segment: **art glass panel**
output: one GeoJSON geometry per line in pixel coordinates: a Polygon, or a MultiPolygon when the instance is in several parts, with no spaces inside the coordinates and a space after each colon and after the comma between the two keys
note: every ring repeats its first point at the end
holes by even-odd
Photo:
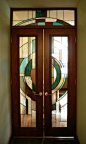
{"type": "Polygon", "coordinates": [[[19,57],[20,65],[19,70],[20,72],[19,76],[20,74],[20,113],[21,123],[21,127],[36,127],[36,100],[35,95],[33,98],[34,93],[36,89],[36,82],[35,78],[36,72],[35,74],[36,62],[36,54],[35,56],[36,48],[36,38],[34,37],[20,37],[19,40],[19,57]]]}
{"type": "Polygon", "coordinates": [[[13,20],[12,25],[15,26],[21,26],[36,25],[40,26],[43,25],[44,27],[44,23],[41,22],[45,22],[45,25],[49,25],[47,24],[51,25],[48,23],[52,23],[50,24],[55,26],[57,25],[64,26],[66,23],[66,25],[70,25],[74,26],[75,24],[75,11],[73,10],[48,10],[41,9],[37,10],[27,10],[13,11],[13,20]],[[38,24],[39,21],[42,24],[38,24]],[[53,22],[56,22],[56,24],[53,24],[53,22]]]}
{"type": "Polygon", "coordinates": [[[52,64],[51,71],[52,69],[51,75],[52,75],[51,79],[52,77],[52,87],[51,85],[52,89],[52,127],[67,127],[67,113],[68,97],[68,37],[63,37],[55,36],[53,37],[52,38],[51,47],[52,51],[51,49],[52,53],[51,51],[52,64]]]}

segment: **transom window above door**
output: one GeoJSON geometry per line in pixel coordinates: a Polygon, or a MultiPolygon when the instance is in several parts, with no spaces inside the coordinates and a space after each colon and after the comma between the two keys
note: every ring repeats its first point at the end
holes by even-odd
{"type": "Polygon", "coordinates": [[[37,9],[33,10],[35,9],[31,10],[19,10],[15,9],[17,10],[12,10],[12,26],[26,26],[31,25],[44,26],[48,25],[55,26],[76,26],[76,20],[75,22],[76,16],[76,10],[74,9],[51,9],[53,10],[49,9],[37,9]]]}

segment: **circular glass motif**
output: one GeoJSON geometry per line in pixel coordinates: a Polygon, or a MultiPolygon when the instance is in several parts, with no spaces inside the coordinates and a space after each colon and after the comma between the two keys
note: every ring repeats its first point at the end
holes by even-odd
{"type": "MultiPolygon", "coordinates": [[[[27,57],[29,58],[24,58],[21,63],[20,66],[20,74],[24,73],[22,74],[24,74],[23,77],[23,84],[28,86],[30,90],[35,92],[36,90],[35,74],[35,68],[32,68],[32,56],[27,57]]],[[[64,79],[62,78],[61,77],[61,71],[62,65],[58,60],[53,57],[52,58],[52,75],[53,75],[52,79],[52,83],[51,88],[52,88],[52,92],[54,92],[58,89],[60,89],[60,88],[63,83],[64,79]]]]}

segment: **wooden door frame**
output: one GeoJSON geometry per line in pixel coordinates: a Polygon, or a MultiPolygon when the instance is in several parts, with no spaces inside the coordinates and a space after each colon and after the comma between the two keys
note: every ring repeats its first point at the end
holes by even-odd
{"type": "Polygon", "coordinates": [[[75,40],[76,36],[76,32],[75,29],[50,29],[46,29],[45,32],[45,48],[46,50],[44,56],[45,56],[44,60],[45,60],[44,66],[45,64],[45,80],[44,78],[45,85],[45,89],[44,93],[46,92],[51,93],[51,61],[51,37],[54,36],[68,36],[69,49],[68,56],[68,61],[69,65],[68,66],[69,76],[68,81],[69,85],[68,90],[69,95],[68,102],[68,127],[66,128],[60,127],[62,128],[56,127],[51,128],[51,96],[45,96],[45,122],[46,136],[64,136],[75,136],[76,134],[76,86],[77,88],[76,81],[76,44],[75,40]],[[71,87],[72,84],[73,87],[71,87]],[[71,69],[73,69],[74,67],[74,70],[71,69]],[[73,78],[70,77],[72,76],[73,78]],[[72,53],[72,57],[71,55],[72,53]],[[73,108],[72,106],[73,104],[73,108]],[[72,67],[73,65],[73,68],[72,67]],[[50,81],[47,81],[48,80],[50,81]],[[73,88],[73,91],[72,89],[73,88]],[[72,117],[73,116],[75,117],[72,117]]]}
{"type": "Polygon", "coordinates": [[[13,131],[13,135],[16,136],[42,136],[43,134],[43,126],[42,128],[43,120],[42,108],[43,106],[43,98],[39,96],[36,97],[36,103],[37,101],[36,107],[37,111],[36,124],[36,128],[32,127],[26,127],[21,128],[20,125],[20,104],[19,106],[20,100],[20,91],[19,72],[19,49],[18,51],[19,45],[19,37],[25,36],[29,37],[30,36],[36,36],[36,41],[37,39],[36,46],[36,68],[37,70],[36,75],[36,79],[38,82],[36,81],[36,87],[37,85],[36,92],[36,93],[40,93],[38,92],[43,91],[42,81],[43,79],[43,66],[42,68],[43,59],[40,57],[43,57],[42,46],[43,41],[42,30],[38,29],[20,29],[13,29],[12,31],[12,35],[11,52],[11,82],[11,87],[12,105],[12,117],[13,131]],[[40,72],[41,74],[41,79],[40,76],[40,72]],[[41,68],[41,72],[40,70],[41,68]],[[39,104],[40,102],[40,106],[39,104]],[[40,108],[40,112],[39,110],[40,108]]]}

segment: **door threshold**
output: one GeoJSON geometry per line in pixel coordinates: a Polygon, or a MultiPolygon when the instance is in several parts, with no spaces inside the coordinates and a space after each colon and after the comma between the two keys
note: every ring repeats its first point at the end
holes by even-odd
{"type": "Polygon", "coordinates": [[[53,137],[55,136],[36,136],[38,137],[32,136],[13,136],[13,138],[28,138],[41,139],[52,139],[65,140],[74,140],[74,137],[72,136],[68,136],[70,137],[66,136],[68,137],[65,136],[63,137],[61,136],[62,137],[59,136],[55,137],[57,136],[53,137]]]}

